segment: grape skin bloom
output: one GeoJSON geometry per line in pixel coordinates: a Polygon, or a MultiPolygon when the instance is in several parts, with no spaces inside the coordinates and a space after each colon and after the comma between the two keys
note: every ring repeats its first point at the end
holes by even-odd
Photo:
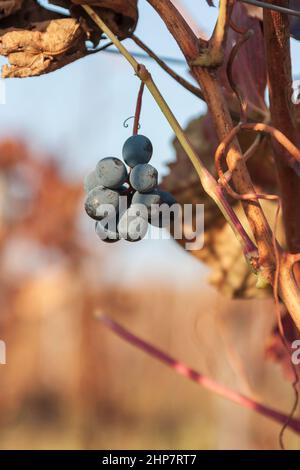
{"type": "Polygon", "coordinates": [[[132,168],[139,164],[144,164],[149,162],[152,156],[153,150],[152,144],[150,140],[146,137],[142,135],[138,134],[139,135],[134,135],[128,138],[125,142],[122,151],[123,158],[125,162],[128,166],[132,168]]]}
{"type": "Polygon", "coordinates": [[[98,177],[100,184],[101,185],[107,188],[114,189],[121,187],[127,180],[128,177],[127,170],[124,164],[120,159],[113,157],[108,157],[99,161],[96,166],[96,173],[98,177]]]}
{"type": "Polygon", "coordinates": [[[133,188],[138,191],[142,193],[150,191],[156,187],[158,182],[158,173],[156,169],[152,165],[148,164],[137,164],[132,170],[130,174],[130,183],[133,188]]]}
{"type": "Polygon", "coordinates": [[[161,202],[161,197],[158,191],[154,191],[150,193],[145,193],[135,192],[132,199],[132,203],[135,204],[140,204],[144,205],[147,209],[148,211],[148,215],[150,215],[151,211],[151,206],[154,205],[159,205],[161,202]]]}
{"type": "Polygon", "coordinates": [[[88,195],[85,204],[85,209],[88,215],[92,218],[96,220],[100,220],[108,216],[112,215],[118,211],[119,199],[119,195],[117,192],[107,188],[101,187],[95,187],[88,195]]]}

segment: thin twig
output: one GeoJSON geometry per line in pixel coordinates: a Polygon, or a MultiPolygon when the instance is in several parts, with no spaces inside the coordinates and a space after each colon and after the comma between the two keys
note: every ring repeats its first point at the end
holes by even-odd
{"type": "Polygon", "coordinates": [[[182,86],[200,99],[204,100],[203,94],[199,88],[190,83],[178,74],[172,69],[159,57],[139,38],[134,34],[130,38],[142,49],[167,73],[176,81],[182,86]]]}
{"type": "Polygon", "coordinates": [[[269,134],[274,138],[293,156],[295,160],[300,161],[300,151],[283,133],[271,126],[263,123],[240,123],[234,127],[223,141],[219,145],[215,153],[215,162],[218,175],[220,181],[230,195],[231,196],[236,199],[246,200],[251,199],[255,200],[262,199],[276,200],[279,197],[275,195],[265,195],[253,193],[247,193],[242,195],[233,190],[228,183],[228,179],[225,175],[222,168],[221,160],[225,155],[231,143],[241,129],[252,130],[261,133],[265,133],[269,134]]]}
{"type": "MultiPolygon", "coordinates": [[[[103,324],[127,342],[143,351],[149,355],[157,359],[171,368],[177,373],[191,380],[222,397],[242,406],[245,408],[250,409],[281,424],[285,424],[287,420],[287,416],[283,413],[260,403],[220,384],[206,376],[189,367],[184,363],[173,358],[153,345],[138,337],[126,329],[118,323],[107,316],[102,315],[97,317],[103,324]]],[[[294,418],[290,420],[288,424],[289,428],[300,434],[300,420],[294,418]]]]}

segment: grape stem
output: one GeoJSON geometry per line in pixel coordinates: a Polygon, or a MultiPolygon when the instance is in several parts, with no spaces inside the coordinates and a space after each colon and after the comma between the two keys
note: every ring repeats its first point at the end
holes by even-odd
{"type": "Polygon", "coordinates": [[[249,260],[253,267],[257,265],[258,253],[257,248],[238,219],[234,211],[228,202],[222,189],[210,172],[206,168],[188,140],[183,130],[153,80],[151,75],[144,65],[139,64],[95,11],[88,5],[82,5],[82,7],[102,31],[117,48],[130,64],[139,78],[147,87],[167,120],[193,165],[199,177],[201,184],[206,192],[215,202],[230,225],[236,237],[241,244],[245,257],[249,260]]]}
{"type": "Polygon", "coordinates": [[[133,135],[137,135],[140,125],[139,126],[140,120],[141,110],[142,106],[142,102],[144,87],[144,83],[145,82],[141,81],[140,87],[137,100],[135,113],[134,120],[133,131],[133,135]]]}
{"type": "Polygon", "coordinates": [[[163,351],[146,341],[133,334],[118,323],[105,315],[96,315],[96,318],[100,320],[103,324],[121,338],[151,356],[168,366],[177,373],[191,380],[222,397],[235,403],[245,408],[255,411],[260,414],[275,421],[280,424],[284,424],[298,434],[300,434],[300,420],[295,418],[289,420],[287,415],[281,412],[256,401],[255,400],[240,393],[230,389],[223,385],[189,367],[184,363],[173,358],[163,351]]]}

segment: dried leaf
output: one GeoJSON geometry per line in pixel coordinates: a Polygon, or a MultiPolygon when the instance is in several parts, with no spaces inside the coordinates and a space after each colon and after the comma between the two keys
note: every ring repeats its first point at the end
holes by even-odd
{"type": "Polygon", "coordinates": [[[22,7],[23,1],[24,0],[4,0],[0,1],[0,19],[2,19],[10,15],[11,15],[17,11],[22,7]]]}
{"type": "Polygon", "coordinates": [[[77,20],[69,18],[67,19],[61,19],[38,23],[35,29],[31,31],[23,30],[10,31],[1,36],[0,41],[0,54],[8,57],[11,66],[4,65],[2,71],[3,78],[12,77],[24,77],[40,75],[57,69],[85,55],[85,49],[83,39],[84,34],[77,20]]]}
{"type": "Polygon", "coordinates": [[[11,4],[11,8],[6,10],[6,16],[1,23],[0,36],[0,54],[8,57],[10,65],[3,65],[2,72],[2,77],[26,77],[39,75],[53,71],[87,54],[86,41],[90,39],[96,46],[99,42],[102,33],[94,22],[89,18],[79,4],[86,3],[92,5],[110,27],[122,39],[132,32],[137,21],[137,0],[85,1],[54,0],[50,3],[66,7],[70,10],[71,18],[59,13],[53,12],[42,7],[33,0],[29,0],[23,3],[15,2],[13,7],[12,2],[4,2],[11,4]]]}

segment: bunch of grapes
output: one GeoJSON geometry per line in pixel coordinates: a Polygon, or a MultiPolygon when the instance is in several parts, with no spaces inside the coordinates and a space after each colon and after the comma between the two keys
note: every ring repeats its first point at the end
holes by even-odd
{"type": "Polygon", "coordinates": [[[133,135],[126,140],[122,152],[123,158],[129,169],[125,165],[123,161],[114,157],[107,157],[98,162],[95,169],[85,179],[84,186],[87,196],[85,203],[85,210],[90,217],[96,220],[96,231],[101,240],[111,243],[123,239],[134,242],[142,239],[146,235],[149,222],[159,227],[163,226],[159,208],[164,204],[171,206],[176,202],[172,195],[158,188],[158,172],[149,162],[152,156],[153,148],[150,140],[142,135],[133,135]]]}

